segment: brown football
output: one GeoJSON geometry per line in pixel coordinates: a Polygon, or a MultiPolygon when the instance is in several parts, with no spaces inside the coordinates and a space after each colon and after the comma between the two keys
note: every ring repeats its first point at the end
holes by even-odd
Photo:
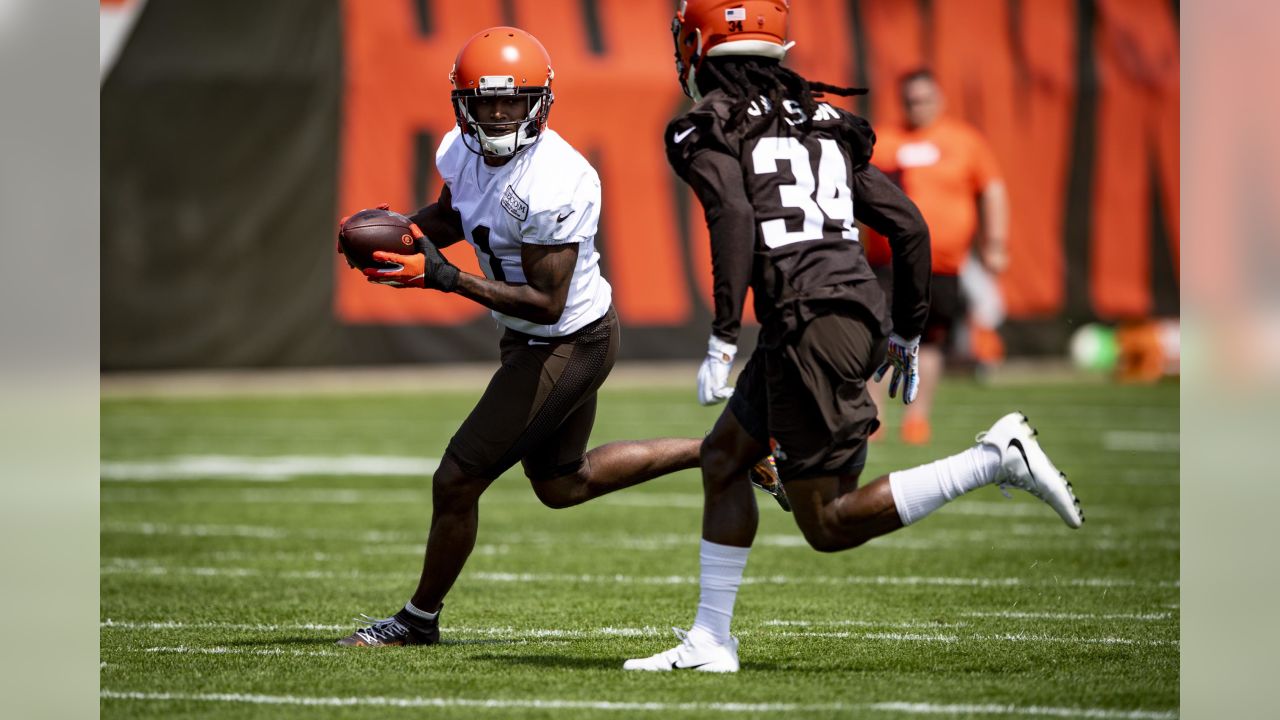
{"type": "Polygon", "coordinates": [[[364,209],[350,216],[341,227],[339,239],[343,252],[352,264],[359,269],[371,268],[385,268],[393,266],[373,260],[372,255],[375,251],[385,251],[400,254],[414,254],[414,241],[410,228],[410,220],[404,216],[388,210],[376,209],[364,209]]]}

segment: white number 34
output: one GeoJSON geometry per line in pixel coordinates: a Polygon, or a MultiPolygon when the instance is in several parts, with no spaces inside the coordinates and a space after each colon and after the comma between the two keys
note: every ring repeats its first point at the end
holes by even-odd
{"type": "Polygon", "coordinates": [[[780,187],[781,202],[786,207],[801,209],[804,215],[802,229],[795,231],[788,231],[785,219],[777,218],[760,223],[765,244],[772,249],[795,242],[822,239],[825,217],[842,223],[842,238],[858,241],[858,231],[854,224],[854,210],[852,193],[848,184],[845,158],[834,139],[819,139],[821,149],[816,182],[811,167],[809,150],[795,137],[764,137],[759,140],[752,153],[753,168],[757,175],[778,172],[778,160],[788,161],[796,183],[780,187]]]}

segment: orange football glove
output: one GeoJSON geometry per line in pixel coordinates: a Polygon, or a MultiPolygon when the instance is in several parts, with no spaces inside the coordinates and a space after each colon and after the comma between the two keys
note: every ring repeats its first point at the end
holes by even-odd
{"type": "Polygon", "coordinates": [[[400,288],[429,288],[452,293],[456,288],[460,271],[446,260],[436,247],[426,238],[416,224],[410,223],[410,230],[414,238],[414,244],[417,255],[404,255],[383,251],[373,252],[372,258],[380,262],[397,264],[395,268],[367,268],[363,271],[369,282],[400,288]]]}

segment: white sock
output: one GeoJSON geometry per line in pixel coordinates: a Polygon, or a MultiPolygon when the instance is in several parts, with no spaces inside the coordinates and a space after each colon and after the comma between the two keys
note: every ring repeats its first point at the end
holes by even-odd
{"type": "Polygon", "coordinates": [[[730,642],[729,628],[733,613],[733,608],[750,549],[713,543],[703,539],[700,548],[700,601],[690,635],[698,639],[707,640],[724,646],[730,642]]]}
{"type": "Polygon", "coordinates": [[[413,605],[412,602],[407,602],[404,608],[406,612],[415,617],[428,621],[433,621],[437,619],[439,612],[428,612],[420,609],[413,605]]]}
{"type": "Polygon", "coordinates": [[[918,521],[960,495],[993,482],[1001,466],[1001,453],[993,447],[983,443],[958,454],[923,466],[890,473],[890,486],[899,515],[905,526],[918,521]]]}

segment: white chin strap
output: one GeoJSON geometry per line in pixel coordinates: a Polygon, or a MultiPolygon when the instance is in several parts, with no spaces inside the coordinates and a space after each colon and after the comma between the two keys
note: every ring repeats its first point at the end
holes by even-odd
{"type": "Polygon", "coordinates": [[[489,136],[468,112],[467,116],[471,123],[482,150],[485,155],[497,157],[505,157],[510,156],[534,143],[538,138],[537,133],[531,135],[527,132],[534,118],[538,117],[543,100],[541,99],[530,108],[527,118],[519,123],[514,131],[498,136],[489,136]]]}

